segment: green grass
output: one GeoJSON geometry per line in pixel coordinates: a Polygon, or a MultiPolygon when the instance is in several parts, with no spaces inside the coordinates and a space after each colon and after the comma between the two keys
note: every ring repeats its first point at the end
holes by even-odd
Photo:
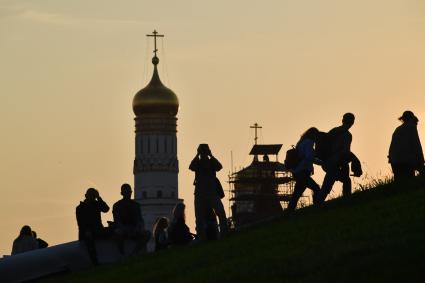
{"type": "Polygon", "coordinates": [[[215,282],[424,282],[425,258],[425,181],[419,178],[401,185],[389,184],[379,185],[375,188],[355,193],[352,197],[330,201],[320,208],[307,208],[299,210],[293,215],[231,235],[220,241],[182,248],[177,248],[128,260],[118,264],[93,268],[89,270],[51,279],[50,282],[215,282]]]}

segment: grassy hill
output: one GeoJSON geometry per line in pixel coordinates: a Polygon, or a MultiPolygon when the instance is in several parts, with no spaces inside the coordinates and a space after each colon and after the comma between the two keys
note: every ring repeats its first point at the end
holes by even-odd
{"type": "Polygon", "coordinates": [[[128,260],[118,264],[93,268],[83,272],[55,278],[50,282],[239,282],[425,282],[425,180],[417,179],[408,183],[397,185],[393,184],[381,185],[369,190],[356,193],[349,198],[330,201],[320,208],[307,208],[297,211],[294,215],[276,220],[227,237],[220,241],[182,248],[177,248],[128,260]]]}

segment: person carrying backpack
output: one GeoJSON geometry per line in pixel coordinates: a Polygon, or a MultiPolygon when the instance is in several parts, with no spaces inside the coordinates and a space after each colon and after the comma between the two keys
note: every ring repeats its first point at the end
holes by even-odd
{"type": "Polygon", "coordinates": [[[328,133],[321,137],[322,140],[319,145],[321,156],[317,156],[323,161],[323,168],[326,173],[322,186],[318,200],[318,202],[324,202],[327,196],[330,192],[335,182],[339,181],[343,183],[343,196],[347,196],[351,194],[352,186],[350,176],[350,162],[353,162],[352,167],[355,176],[360,176],[362,172],[360,163],[358,159],[351,151],[352,134],[348,130],[353,126],[355,119],[354,113],[345,113],[343,117],[341,126],[334,128],[328,133]]]}
{"type": "Polygon", "coordinates": [[[291,170],[296,183],[294,189],[293,193],[288,205],[287,210],[292,211],[296,209],[297,203],[299,199],[302,195],[306,188],[310,188],[313,192],[313,203],[316,203],[317,196],[320,191],[320,186],[313,180],[311,176],[314,172],[313,164],[315,160],[315,152],[314,147],[317,140],[320,131],[316,128],[312,127],[307,130],[301,137],[295,148],[295,150],[298,156],[297,159],[298,159],[293,169],[291,170]]]}

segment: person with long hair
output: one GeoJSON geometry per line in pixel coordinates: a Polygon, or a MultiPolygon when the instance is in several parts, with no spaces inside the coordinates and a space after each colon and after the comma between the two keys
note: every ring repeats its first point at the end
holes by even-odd
{"type": "Polygon", "coordinates": [[[298,201],[304,192],[306,188],[310,188],[313,192],[313,203],[317,202],[316,201],[317,195],[320,191],[320,186],[315,182],[311,176],[314,172],[314,168],[313,164],[315,160],[315,153],[314,149],[315,143],[318,139],[319,131],[316,127],[310,128],[302,135],[295,148],[296,148],[298,155],[299,161],[297,165],[292,172],[296,183],[295,184],[294,191],[288,205],[287,210],[291,211],[295,210],[298,201]]]}
{"type": "Polygon", "coordinates": [[[159,218],[158,218],[154,225],[153,230],[153,234],[155,242],[155,251],[157,251],[162,250],[167,248],[169,244],[168,239],[168,234],[167,230],[169,223],[168,219],[165,217],[161,217],[159,218]]]}
{"type": "Polygon", "coordinates": [[[185,245],[190,243],[193,239],[193,235],[190,231],[189,227],[186,225],[185,208],[185,204],[181,203],[177,203],[173,210],[173,217],[170,226],[168,230],[169,241],[171,245],[185,245]]]}
{"type": "Polygon", "coordinates": [[[18,236],[13,242],[13,245],[11,254],[14,255],[25,252],[33,250],[38,249],[38,245],[37,240],[33,237],[31,227],[27,225],[26,225],[22,227],[18,236]]]}

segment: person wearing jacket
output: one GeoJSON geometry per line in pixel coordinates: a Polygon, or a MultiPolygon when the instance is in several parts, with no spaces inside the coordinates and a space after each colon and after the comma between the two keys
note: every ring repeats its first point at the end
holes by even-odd
{"type": "Polygon", "coordinates": [[[118,201],[114,204],[112,209],[114,222],[114,231],[120,253],[124,255],[124,239],[134,239],[137,243],[136,247],[133,251],[134,254],[140,251],[146,251],[146,245],[151,237],[151,233],[145,230],[145,225],[140,206],[141,205],[131,198],[132,194],[132,189],[130,185],[125,183],[121,187],[121,191],[122,199],[118,201]]]}
{"type": "Polygon", "coordinates": [[[98,265],[98,260],[97,255],[95,247],[95,240],[98,239],[104,238],[108,236],[108,232],[102,223],[101,218],[101,212],[105,213],[109,211],[109,206],[104,202],[100,196],[98,191],[93,188],[89,188],[85,195],[85,200],[81,202],[76,208],[76,217],[79,230],[79,240],[83,242],[86,246],[90,257],[94,265],[98,265]]]}
{"type": "Polygon", "coordinates": [[[186,245],[192,242],[193,238],[193,234],[191,233],[189,228],[186,224],[185,208],[186,206],[182,203],[177,203],[173,210],[173,217],[169,228],[168,229],[168,233],[169,241],[170,245],[186,245]]]}
{"type": "Polygon", "coordinates": [[[318,137],[319,131],[317,128],[312,127],[305,132],[301,137],[299,141],[296,146],[296,148],[298,155],[299,161],[297,165],[292,172],[296,183],[294,189],[293,193],[288,205],[287,210],[291,211],[295,210],[298,201],[304,192],[306,188],[310,188],[313,192],[313,203],[316,203],[317,194],[320,192],[320,186],[315,182],[311,176],[314,172],[313,164],[315,160],[315,156],[314,149],[315,143],[318,137]]]}
{"type": "MultiPolygon", "coordinates": [[[[351,151],[352,135],[349,130],[354,125],[355,117],[353,113],[344,113],[342,121],[342,125],[333,129],[327,133],[330,146],[329,156],[323,161],[322,167],[326,173],[322,185],[320,193],[317,199],[320,203],[324,202],[326,198],[331,191],[335,182],[338,181],[343,183],[343,196],[349,196],[352,192],[352,185],[350,175],[350,162],[352,161],[353,155],[351,151]]],[[[360,161],[355,163],[360,165],[360,161]]]]}
{"type": "Polygon", "coordinates": [[[220,231],[220,237],[227,232],[227,220],[225,210],[220,198],[219,188],[221,187],[215,173],[222,169],[222,165],[212,154],[208,144],[200,144],[197,150],[197,154],[190,164],[189,169],[195,173],[195,179],[194,183],[195,187],[195,200],[194,200],[196,224],[197,239],[203,241],[207,239],[207,230],[209,218],[210,215],[206,214],[213,210],[219,219],[220,231]]]}
{"type": "Polygon", "coordinates": [[[21,228],[19,236],[13,241],[13,245],[11,255],[15,255],[21,253],[37,249],[39,248],[37,240],[33,237],[31,227],[27,225],[26,225],[21,228]]]}
{"type": "Polygon", "coordinates": [[[417,129],[418,119],[412,111],[405,111],[399,119],[403,124],[396,128],[392,136],[388,158],[391,165],[394,176],[394,180],[397,181],[404,180],[415,176],[415,171],[418,171],[423,174],[424,173],[424,156],[420,140],[417,129]]]}

